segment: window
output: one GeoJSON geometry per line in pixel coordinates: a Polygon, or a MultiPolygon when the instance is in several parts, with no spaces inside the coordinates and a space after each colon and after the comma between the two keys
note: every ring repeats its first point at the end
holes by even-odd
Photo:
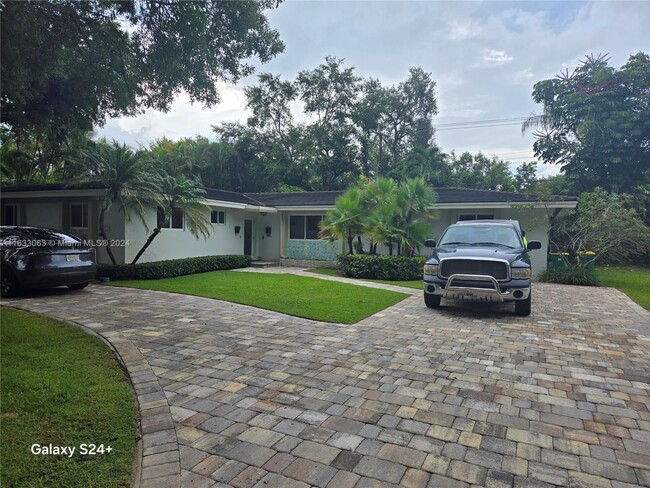
{"type": "Polygon", "coordinates": [[[171,226],[169,220],[170,219],[165,219],[164,211],[159,207],[157,210],[157,224],[160,228],[183,229],[183,215],[182,211],[178,209],[174,209],[172,213],[171,222],[171,226]]]}
{"type": "Polygon", "coordinates": [[[70,224],[71,228],[88,228],[88,205],[85,203],[72,203],[70,207],[71,209],[71,217],[70,224]]]}
{"type": "Polygon", "coordinates": [[[290,217],[290,239],[307,239],[314,240],[319,238],[318,235],[323,217],[322,215],[311,216],[295,215],[290,217]]]}
{"type": "Polygon", "coordinates": [[[211,214],[211,223],[216,224],[221,224],[225,225],[225,211],[212,211],[211,214]]]}
{"type": "Polygon", "coordinates": [[[480,220],[491,220],[495,217],[491,214],[461,214],[458,219],[459,221],[480,220]]]}
{"type": "Polygon", "coordinates": [[[5,205],[3,211],[3,220],[2,218],[3,225],[12,226],[18,225],[17,213],[17,205],[5,205]]]}
{"type": "Polygon", "coordinates": [[[320,226],[323,216],[306,216],[306,239],[318,239],[318,234],[320,230],[320,226]]]}

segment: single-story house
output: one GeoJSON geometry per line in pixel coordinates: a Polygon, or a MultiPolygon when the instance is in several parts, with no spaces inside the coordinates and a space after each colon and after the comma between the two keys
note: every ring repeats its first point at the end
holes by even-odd
{"type": "MultiPolygon", "coordinates": [[[[334,262],[337,255],[343,251],[343,243],[322,241],[318,236],[321,219],[334,205],[341,191],[295,192],[291,193],[240,193],[215,189],[206,189],[205,202],[210,208],[211,233],[208,238],[194,238],[186,227],[182,213],[172,216],[167,228],[163,229],[140,259],[144,262],[209,255],[249,255],[255,260],[282,261],[287,264],[306,265],[305,261],[319,261],[322,266],[334,262]]],[[[5,187],[0,194],[2,225],[25,225],[55,228],[92,241],[99,240],[99,216],[104,189],[101,184],[70,185],[62,183],[5,187]]],[[[543,249],[531,253],[534,269],[545,270],[548,246],[547,228],[549,217],[577,205],[577,197],[558,197],[551,201],[540,202],[522,193],[454,188],[436,188],[437,200],[433,207],[438,211],[438,218],[431,223],[431,237],[436,239],[449,224],[459,220],[478,219],[516,219],[521,222],[529,240],[541,240],[543,249]]],[[[118,262],[130,263],[147,239],[148,231],[137,217],[127,221],[119,208],[115,205],[105,217],[108,238],[116,242],[113,251],[118,262]]],[[[150,231],[156,227],[157,211],[152,207],[145,216],[150,231]]],[[[109,262],[104,249],[98,248],[99,262],[109,262]]]]}

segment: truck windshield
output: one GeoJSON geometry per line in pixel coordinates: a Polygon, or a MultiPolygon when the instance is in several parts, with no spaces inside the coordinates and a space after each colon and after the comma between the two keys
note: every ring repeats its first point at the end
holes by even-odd
{"type": "Polygon", "coordinates": [[[487,246],[491,247],[496,246],[510,248],[522,248],[523,244],[515,229],[511,226],[507,225],[460,225],[449,227],[439,242],[439,246],[463,245],[470,246],[487,246]]]}

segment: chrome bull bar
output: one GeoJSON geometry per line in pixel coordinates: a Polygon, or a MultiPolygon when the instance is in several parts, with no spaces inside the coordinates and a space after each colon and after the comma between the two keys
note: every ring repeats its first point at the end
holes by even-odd
{"type": "Polygon", "coordinates": [[[494,277],[487,275],[459,274],[454,274],[449,277],[442,298],[467,300],[468,299],[480,301],[495,302],[503,302],[504,298],[500,290],[499,283],[494,277]],[[479,288],[473,287],[453,286],[453,282],[458,280],[481,281],[490,282],[494,288],[479,288]]]}

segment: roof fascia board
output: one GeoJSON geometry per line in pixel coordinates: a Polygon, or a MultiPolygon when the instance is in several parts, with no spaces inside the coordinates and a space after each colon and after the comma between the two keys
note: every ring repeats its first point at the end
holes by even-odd
{"type": "Polygon", "coordinates": [[[227,208],[259,212],[272,213],[277,213],[278,210],[275,207],[259,206],[243,203],[218,200],[206,199],[205,202],[210,207],[227,208]]]}
{"type": "Polygon", "coordinates": [[[72,190],[69,189],[65,190],[57,190],[35,191],[2,192],[2,198],[6,199],[11,198],[41,198],[64,197],[100,197],[104,195],[105,190],[99,189],[72,190]]]}
{"type": "Polygon", "coordinates": [[[462,209],[485,208],[567,208],[576,208],[578,201],[553,201],[551,202],[481,202],[459,203],[443,203],[435,204],[430,208],[439,209],[462,209]]]}
{"type": "Polygon", "coordinates": [[[320,205],[318,206],[278,206],[276,207],[278,211],[328,211],[333,209],[336,205],[320,205]]]}

